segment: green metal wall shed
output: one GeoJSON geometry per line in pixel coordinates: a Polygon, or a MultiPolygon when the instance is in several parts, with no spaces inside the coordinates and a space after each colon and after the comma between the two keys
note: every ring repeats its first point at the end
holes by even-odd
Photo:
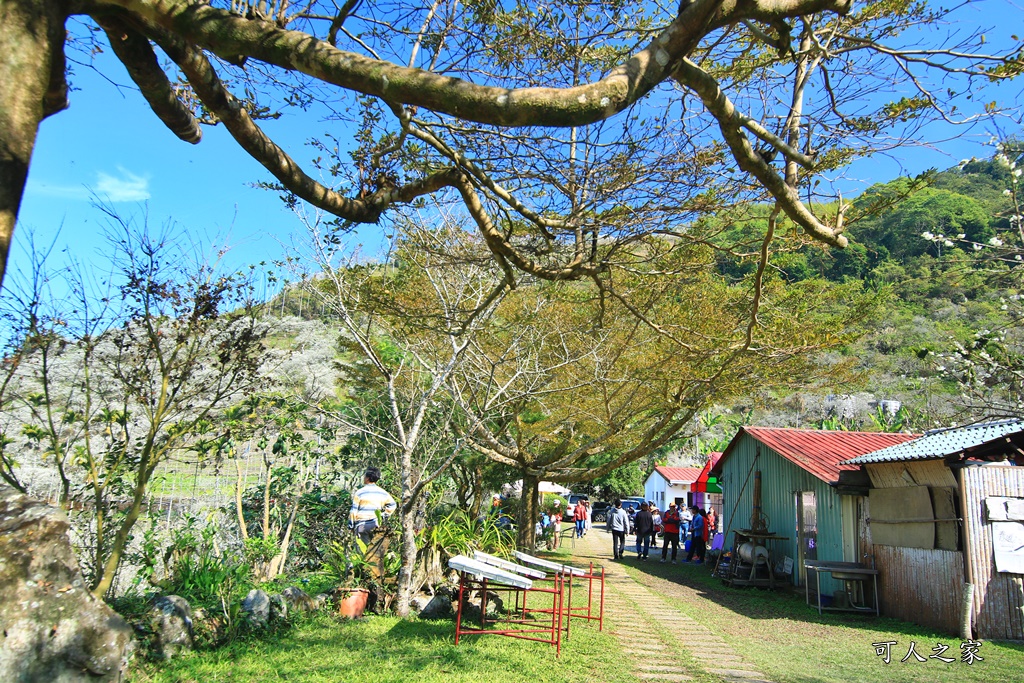
{"type": "MultiPolygon", "coordinates": [[[[719,477],[723,491],[723,530],[729,529],[725,542],[727,548],[733,544],[732,532],[750,528],[754,502],[755,472],[761,472],[761,510],[770,532],[790,539],[771,542],[772,562],[779,563],[785,555],[793,560],[792,583],[803,585],[803,559],[834,561],[856,561],[857,544],[856,505],[852,497],[839,495],[832,484],[838,480],[840,470],[858,468],[840,465],[841,461],[909,440],[912,435],[775,428],[742,427],[733,439],[711,472],[719,477]],[[802,503],[809,509],[803,511],[803,525],[798,518],[802,503]]],[[[823,578],[822,593],[830,593],[838,587],[823,578]]]]}

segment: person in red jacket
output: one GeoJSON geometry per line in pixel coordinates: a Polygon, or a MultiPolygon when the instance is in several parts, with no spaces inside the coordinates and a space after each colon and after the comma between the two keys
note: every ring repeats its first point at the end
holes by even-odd
{"type": "Polygon", "coordinates": [[[662,517],[664,532],[664,541],[661,560],[662,563],[666,562],[669,545],[671,544],[672,548],[671,559],[673,563],[677,563],[677,557],[679,542],[680,513],[676,502],[671,502],[668,509],[662,517]]]}
{"type": "Polygon", "coordinates": [[[574,519],[575,523],[576,537],[580,538],[584,535],[587,516],[587,510],[581,498],[574,508],[574,519]]]}

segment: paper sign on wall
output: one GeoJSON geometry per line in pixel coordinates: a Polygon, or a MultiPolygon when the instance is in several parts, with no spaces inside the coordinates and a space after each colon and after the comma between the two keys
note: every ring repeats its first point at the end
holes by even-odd
{"type": "Polygon", "coordinates": [[[1024,574],[1024,523],[1016,522],[993,522],[993,547],[996,570],[1000,572],[1024,574]]]}
{"type": "Polygon", "coordinates": [[[985,499],[986,513],[987,520],[992,522],[1001,521],[1024,521],[1024,498],[1016,498],[991,496],[985,499]]]}

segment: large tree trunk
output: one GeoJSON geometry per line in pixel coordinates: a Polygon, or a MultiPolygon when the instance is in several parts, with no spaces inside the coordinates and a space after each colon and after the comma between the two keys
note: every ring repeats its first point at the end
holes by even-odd
{"type": "Polygon", "coordinates": [[[3,281],[11,242],[27,178],[30,160],[39,124],[43,118],[67,106],[63,51],[65,11],[62,3],[57,0],[0,0],[0,286],[3,281]]]}
{"type": "Polygon", "coordinates": [[[398,507],[400,518],[401,540],[401,565],[397,582],[397,592],[395,604],[396,613],[403,618],[409,615],[417,555],[415,527],[416,529],[417,506],[413,496],[415,489],[415,480],[419,478],[414,475],[412,461],[412,448],[406,447],[403,451],[401,462],[402,489],[398,507]]]}
{"type": "Polygon", "coordinates": [[[535,525],[539,517],[539,477],[531,475],[523,474],[523,480],[522,495],[517,523],[517,544],[520,549],[527,552],[531,552],[535,549],[536,539],[535,525]]]}
{"type": "Polygon", "coordinates": [[[396,614],[402,618],[409,616],[417,558],[416,535],[416,506],[403,501],[400,507],[401,547],[401,567],[399,572],[396,599],[396,614]]]}

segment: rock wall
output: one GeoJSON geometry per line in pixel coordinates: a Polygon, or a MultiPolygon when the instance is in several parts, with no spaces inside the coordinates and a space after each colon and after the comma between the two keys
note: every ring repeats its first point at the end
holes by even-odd
{"type": "Polygon", "coordinates": [[[88,590],[68,538],[68,520],[61,510],[23,495],[8,486],[0,485],[0,641],[0,681],[7,683],[112,683],[121,680],[132,645],[132,629],[124,620],[88,590]]]}

